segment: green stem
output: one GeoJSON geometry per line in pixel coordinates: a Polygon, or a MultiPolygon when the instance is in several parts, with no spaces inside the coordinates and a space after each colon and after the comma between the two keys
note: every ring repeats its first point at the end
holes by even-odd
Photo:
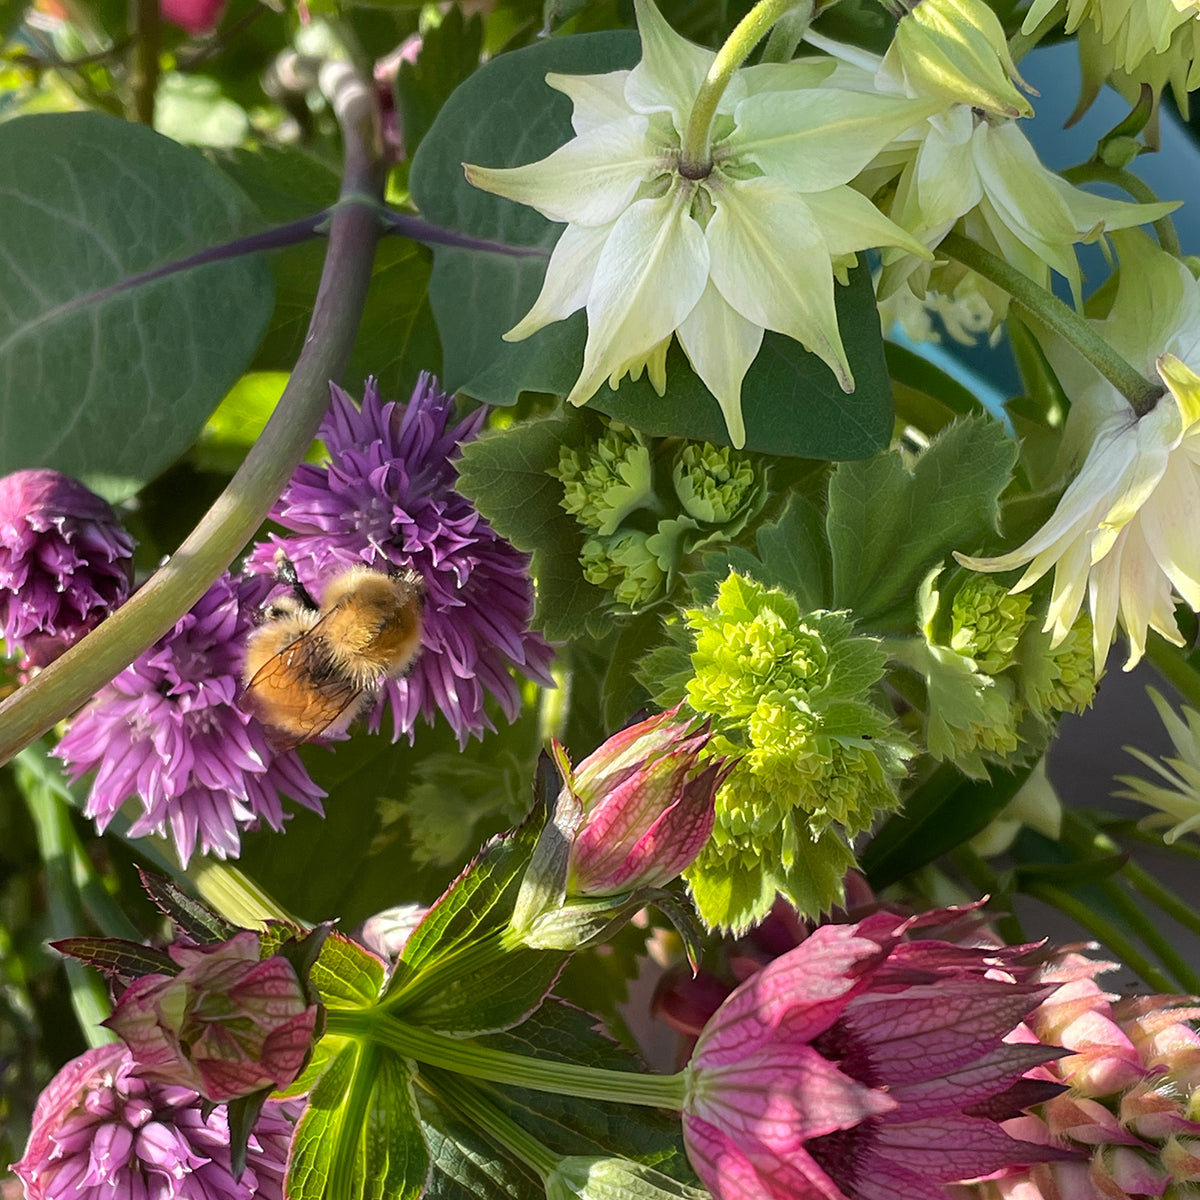
{"type": "Polygon", "coordinates": [[[440,1103],[446,1103],[471,1123],[484,1131],[493,1141],[536,1173],[543,1183],[558,1165],[559,1156],[514,1121],[479,1088],[464,1082],[460,1076],[453,1073],[432,1070],[422,1073],[422,1080],[440,1103]]]}
{"type": "MultiPolygon", "coordinates": [[[[278,405],[263,432],[226,488],[174,555],[122,607],[0,706],[0,764],[74,711],[166,632],[189,610],[256,532],[313,440],[328,404],[329,382],[340,377],[350,353],[361,317],[381,227],[375,211],[362,204],[339,206],[332,217],[324,267],[304,347],[278,405]]],[[[345,157],[342,196],[370,193],[381,204],[383,189],[374,89],[343,64],[331,64],[323,70],[343,132],[345,157]]]]}
{"type": "Polygon", "coordinates": [[[1123,964],[1131,969],[1154,989],[1171,994],[1176,988],[1172,981],[1161,969],[1146,958],[1125,934],[1109,921],[1099,916],[1094,909],[1064,890],[1044,882],[1032,881],[1022,887],[1026,893],[1058,909],[1073,919],[1112,951],[1123,964]]]}
{"type": "MultiPolygon", "coordinates": [[[[1129,171],[1099,162],[1087,162],[1061,172],[1062,176],[1070,183],[1077,184],[1084,182],[1103,182],[1122,189],[1139,203],[1152,204],[1159,202],[1159,197],[1147,183],[1129,171]]],[[[1174,257],[1182,257],[1182,248],[1173,222],[1169,216],[1164,216],[1152,224],[1162,249],[1174,257]]]]}
{"type": "Polygon", "coordinates": [[[683,138],[679,170],[687,179],[705,178],[712,170],[710,135],[717,108],[730,80],[757,44],[783,15],[796,4],[797,0],[760,0],[734,29],[720,50],[701,85],[691,111],[683,138]]]}
{"type": "Polygon", "coordinates": [[[1146,656],[1162,677],[1177,690],[1191,707],[1200,710],[1200,673],[1194,670],[1178,649],[1153,632],[1147,640],[1146,656]]]}
{"type": "Polygon", "coordinates": [[[367,1043],[356,1046],[356,1058],[348,1094],[342,1102],[339,1114],[339,1136],[335,1137],[327,1190],[324,1194],[334,1197],[349,1197],[357,1194],[353,1184],[359,1149],[359,1138],[348,1135],[349,1131],[362,1130],[366,1122],[367,1113],[380,1065],[380,1056],[376,1045],[367,1043]]]}
{"type": "MultiPolygon", "coordinates": [[[[1149,917],[1142,908],[1120,885],[1114,878],[1099,881],[1100,888],[1136,934],[1174,977],[1176,988],[1192,994],[1200,993],[1200,978],[1157,925],[1149,917]]],[[[1124,875],[1127,868],[1123,867],[1119,875],[1124,875]]]]}
{"type": "Polygon", "coordinates": [[[966,237],[953,231],[940,242],[938,250],[1007,291],[1013,303],[1069,343],[1121,392],[1139,417],[1151,411],[1164,392],[1162,386],[1148,380],[1114,350],[1082,317],[1051,293],[1005,261],[966,237]]]}
{"type": "Polygon", "coordinates": [[[1014,64],[1019,63],[1029,51],[1033,49],[1041,39],[1064,19],[1066,8],[1066,0],[1058,0],[1054,7],[1033,30],[1026,34],[1019,30],[1009,39],[1008,48],[1014,64]]]}
{"type": "Polygon", "coordinates": [[[134,62],[130,81],[135,115],[138,122],[151,127],[154,123],[156,94],[159,78],[159,59],[161,51],[162,36],[159,0],[133,0],[134,48],[134,62]]]}
{"type": "MultiPolygon", "coordinates": [[[[73,827],[68,807],[46,776],[50,767],[43,747],[27,749],[17,760],[22,792],[35,828],[41,858],[45,868],[50,920],[49,931],[54,939],[76,936],[87,927],[74,876],[74,859],[83,853],[73,827]]],[[[106,986],[97,973],[74,960],[65,960],[64,965],[69,985],[71,1004],[84,1036],[91,1047],[105,1045],[115,1038],[99,1025],[111,1012],[106,986]]]]}
{"type": "Polygon", "coordinates": [[[374,1041],[418,1062],[470,1077],[540,1091],[624,1104],[631,1104],[680,1110],[685,1102],[686,1073],[664,1076],[609,1070],[538,1059],[485,1047],[405,1024],[377,1009],[352,1011],[329,1010],[326,1027],[330,1034],[374,1041]]]}
{"type": "MultiPolygon", "coordinates": [[[[992,902],[999,900],[1005,903],[1011,901],[1010,889],[988,863],[965,842],[951,852],[951,858],[957,868],[980,894],[987,894],[992,902]]],[[[1027,940],[1020,922],[1012,912],[995,915],[994,922],[997,931],[1007,944],[1021,944],[1027,940]]]]}
{"type": "MultiPolygon", "coordinates": [[[[1167,888],[1136,862],[1129,861],[1121,871],[1134,888],[1182,926],[1200,936],[1200,913],[1175,892],[1167,888]]],[[[1189,990],[1200,991],[1194,984],[1189,990]]]]}

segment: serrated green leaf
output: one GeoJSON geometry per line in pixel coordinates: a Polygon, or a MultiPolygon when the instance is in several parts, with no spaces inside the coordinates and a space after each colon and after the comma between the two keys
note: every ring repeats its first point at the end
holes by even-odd
{"type": "MultiPolygon", "coordinates": [[[[531,209],[470,187],[461,172],[463,161],[499,168],[530,163],[547,155],[571,138],[569,99],[545,85],[545,73],[602,73],[635,65],[640,43],[631,30],[550,39],[493,60],[470,77],[447,101],[413,161],[410,180],[413,198],[427,219],[444,226],[514,246],[552,248],[562,228],[531,209]]],[[[749,447],[776,454],[832,459],[860,458],[886,445],[892,429],[892,402],[872,288],[865,267],[851,273],[850,286],[836,288],[840,330],[858,386],[854,395],[843,394],[826,365],[789,339],[770,332],[741,389],[749,447]]],[[[489,254],[452,247],[438,247],[429,290],[445,350],[446,381],[450,387],[490,404],[512,405],[523,391],[566,395],[579,372],[586,335],[586,319],[582,311],[515,344],[501,338],[529,310],[540,289],[547,259],[489,254]]],[[[648,433],[730,444],[718,404],[690,368],[676,345],[668,356],[668,392],[660,398],[646,379],[597,392],[590,405],[648,433]]]]}
{"type": "Polygon", "coordinates": [[[272,309],[270,273],[259,257],[233,258],[131,287],[122,287],[132,277],[244,234],[255,216],[246,198],[197,153],[141,126],[94,112],[19,117],[0,126],[0,160],[21,164],[0,196],[0,250],[7,282],[5,311],[0,317],[0,473],[47,465],[83,479],[112,499],[127,495],[158,474],[193,441],[208,415],[250,362],[272,309]]]}
{"type": "Polygon", "coordinates": [[[196,944],[216,944],[232,937],[239,931],[239,927],[228,921],[215,911],[191,896],[166,877],[140,869],[139,876],[143,887],[156,906],[175,926],[196,944]]]}
{"type": "Polygon", "coordinates": [[[342,1105],[353,1080],[359,1053],[358,1045],[348,1044],[330,1063],[310,1094],[307,1106],[293,1134],[289,1155],[285,1192],[289,1200],[324,1200],[333,1166],[340,1126],[342,1105]]]}
{"type": "Polygon", "coordinates": [[[181,968],[163,951],[128,940],[118,938],[70,937],[51,942],[54,949],[107,974],[129,979],[135,979],[148,974],[177,975],[181,968]]]}
{"type": "MultiPolygon", "coordinates": [[[[703,585],[715,587],[732,570],[751,576],[767,586],[783,588],[798,601],[801,611],[813,611],[831,606],[830,554],[825,541],[824,516],[809,499],[798,493],[791,496],[784,511],[777,520],[762,525],[756,532],[757,557],[741,546],[705,555],[703,585]]],[[[712,597],[707,595],[702,599],[707,603],[712,597]]]]}
{"type": "Polygon", "coordinates": [[[368,950],[344,935],[335,931],[326,938],[309,977],[309,982],[317,991],[323,1004],[330,1008],[366,1008],[375,1004],[383,987],[385,973],[384,964],[368,950]]]}
{"type": "Polygon", "coordinates": [[[558,465],[560,445],[576,443],[582,437],[583,415],[573,411],[525,422],[466,444],[458,464],[460,492],[469,497],[493,526],[517,548],[533,555],[531,570],[539,585],[535,620],[550,641],[570,641],[579,636],[601,636],[611,623],[605,614],[610,594],[584,580],[579,563],[581,536],[574,520],[561,506],[562,484],[547,472],[558,465]]]}
{"type": "Polygon", "coordinates": [[[410,1070],[406,1062],[395,1055],[384,1055],[381,1059],[368,1105],[362,1132],[363,1150],[364,1200],[418,1200],[424,1193],[432,1172],[432,1158],[419,1121],[410,1070]]]}
{"type": "Polygon", "coordinates": [[[969,418],[950,425],[908,471],[898,450],[858,463],[841,463],[831,477],[826,525],[832,557],[833,606],[853,610],[857,620],[869,629],[911,629],[915,623],[915,595],[922,576],[956,549],[971,554],[996,526],[998,498],[1009,480],[1017,449],[996,421],[969,418]]]}
{"type": "Polygon", "coordinates": [[[984,828],[1006,807],[1029,776],[1032,766],[1028,765],[1009,771],[992,768],[992,780],[967,780],[949,764],[940,767],[906,799],[904,811],[891,817],[874,837],[860,856],[860,865],[874,889],[879,890],[903,878],[968,840],[984,828]]]}

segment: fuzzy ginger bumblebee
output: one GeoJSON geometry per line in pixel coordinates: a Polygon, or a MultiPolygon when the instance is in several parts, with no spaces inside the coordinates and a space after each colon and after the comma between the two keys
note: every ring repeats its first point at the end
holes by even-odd
{"type": "Polygon", "coordinates": [[[276,579],[291,586],[291,593],[264,606],[264,620],[247,638],[243,673],[246,686],[240,705],[272,730],[277,747],[286,749],[329,732],[339,732],[374,704],[382,680],[403,675],[420,650],[422,625],[421,579],[415,571],[387,574],[362,566],[352,567],[326,584],[319,606],[298,578],[293,564],[280,551],[276,557],[276,579]]]}

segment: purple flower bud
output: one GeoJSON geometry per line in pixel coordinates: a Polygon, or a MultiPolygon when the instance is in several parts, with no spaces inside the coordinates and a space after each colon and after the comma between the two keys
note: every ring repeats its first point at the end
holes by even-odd
{"type": "Polygon", "coordinates": [[[23,1156],[12,1168],[23,1183],[27,1200],[123,1200],[137,1196],[162,1200],[282,1200],[284,1174],[293,1125],[302,1106],[296,1101],[267,1101],[256,1122],[248,1145],[246,1168],[240,1179],[234,1179],[230,1161],[230,1133],[224,1107],[205,1112],[199,1095],[189,1089],[158,1084],[139,1077],[126,1046],[117,1043],[89,1050],[66,1065],[43,1091],[34,1112],[32,1130],[23,1156]]]}
{"type": "Polygon", "coordinates": [[[308,1004],[305,989],[290,961],[279,955],[259,959],[259,934],[247,930],[220,944],[209,946],[172,945],[167,952],[183,968],[178,975],[149,974],[138,979],[120,996],[113,1015],[104,1023],[126,1042],[143,1078],[188,1088],[219,1104],[266,1088],[283,1089],[292,1083],[303,1068],[314,1038],[319,1007],[308,1004]]]}
{"type": "Polygon", "coordinates": [[[704,726],[694,733],[688,723],[672,721],[678,708],[639,723],[613,736],[572,771],[561,747],[555,749],[566,776],[565,786],[584,809],[582,823],[572,845],[567,890],[573,896],[603,896],[666,884],[692,863],[709,838],[713,828],[715,794],[734,764],[719,758],[701,759],[711,735],[704,726]]]}
{"type": "Polygon", "coordinates": [[[82,484],[51,469],[20,471],[0,479],[0,634],[10,649],[23,651],[31,667],[50,663],[129,597],[132,578],[132,541],[111,507],[82,484]]]}

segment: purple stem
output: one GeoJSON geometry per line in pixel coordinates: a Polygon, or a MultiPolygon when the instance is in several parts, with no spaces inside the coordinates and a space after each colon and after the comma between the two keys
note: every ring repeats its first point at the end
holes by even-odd
{"type": "Polygon", "coordinates": [[[540,246],[524,246],[474,237],[427,223],[419,218],[388,209],[383,215],[389,232],[429,245],[443,245],[499,254],[514,257],[530,257],[549,258],[549,250],[540,246]]]}

